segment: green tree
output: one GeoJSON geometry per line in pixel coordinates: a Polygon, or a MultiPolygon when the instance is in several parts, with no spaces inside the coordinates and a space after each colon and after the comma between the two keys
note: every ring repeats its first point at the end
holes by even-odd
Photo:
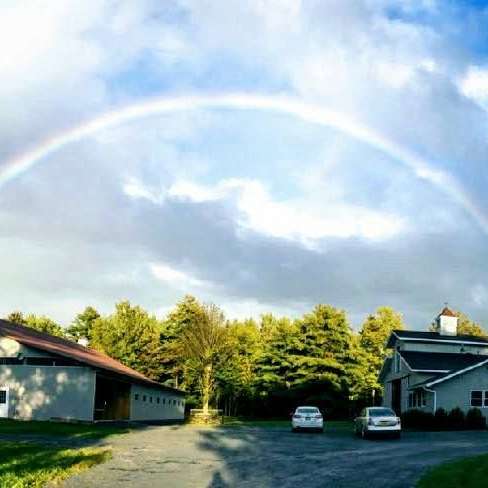
{"type": "Polygon", "coordinates": [[[277,318],[270,314],[266,314],[261,317],[261,328],[260,326],[262,347],[257,362],[257,376],[256,380],[260,395],[265,396],[271,391],[278,389],[289,388],[296,382],[299,365],[298,356],[301,350],[300,330],[296,323],[285,317],[281,318],[277,318]]]}
{"type": "Polygon", "coordinates": [[[359,351],[360,357],[359,361],[365,366],[362,383],[357,389],[366,392],[381,391],[381,387],[378,376],[382,366],[388,354],[386,343],[393,330],[404,330],[404,325],[402,315],[390,307],[384,306],[378,308],[374,314],[368,316],[363,324],[359,334],[359,345],[362,351],[359,351]]]}
{"type": "Polygon", "coordinates": [[[346,389],[348,384],[347,379],[348,363],[351,359],[351,348],[352,334],[344,311],[335,308],[329,305],[318,304],[311,313],[305,315],[299,322],[301,342],[300,358],[300,368],[299,373],[301,382],[324,382],[328,383],[337,390],[346,389]]]}
{"type": "Polygon", "coordinates": [[[255,395],[256,373],[257,362],[261,351],[261,336],[256,322],[251,319],[241,321],[235,320],[227,325],[226,343],[224,349],[219,356],[219,360],[216,366],[217,395],[227,415],[236,415],[242,412],[252,401],[255,395]]]}
{"type": "Polygon", "coordinates": [[[55,336],[64,337],[64,331],[62,327],[57,323],[53,320],[48,317],[44,316],[37,316],[34,314],[29,314],[25,315],[19,311],[14,311],[7,316],[7,320],[17,324],[32,328],[40,332],[46,333],[55,336]]]}
{"type": "Polygon", "coordinates": [[[476,336],[481,337],[487,337],[487,333],[481,325],[471,320],[467,315],[460,311],[453,312],[458,316],[457,334],[460,335],[476,336]]]}
{"type": "Polygon", "coordinates": [[[84,310],[84,311],[78,314],[77,315],[72,323],[66,330],[67,335],[74,340],[87,339],[89,343],[91,339],[93,325],[96,320],[100,318],[100,315],[96,309],[88,305],[84,310]]]}
{"type": "Polygon", "coordinates": [[[203,312],[198,319],[187,324],[183,329],[181,339],[181,345],[184,356],[187,358],[190,366],[198,376],[201,394],[202,404],[204,414],[208,413],[209,404],[215,385],[215,366],[218,362],[219,355],[224,350],[226,342],[226,334],[224,313],[216,306],[211,304],[202,306],[203,312]]]}
{"type": "Polygon", "coordinates": [[[27,324],[23,314],[21,311],[13,311],[7,315],[6,320],[19,325],[23,325],[26,326],[27,324]]]}
{"type": "Polygon", "coordinates": [[[187,366],[187,361],[182,349],[181,341],[183,329],[195,327],[202,318],[204,312],[203,307],[196,298],[190,295],[186,295],[169,314],[162,324],[160,338],[161,342],[162,368],[162,373],[161,380],[166,383],[176,388],[181,387],[189,389],[192,382],[190,376],[187,366]]]}
{"type": "Polygon", "coordinates": [[[106,354],[152,379],[156,380],[161,376],[160,324],[157,319],[139,306],[132,306],[128,300],[116,304],[114,313],[106,317],[100,317],[93,322],[91,336],[91,346],[96,349],[106,354]]]}

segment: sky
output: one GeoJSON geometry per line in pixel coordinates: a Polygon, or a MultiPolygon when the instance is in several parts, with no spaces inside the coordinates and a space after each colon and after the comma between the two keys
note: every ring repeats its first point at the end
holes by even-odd
{"type": "Polygon", "coordinates": [[[344,309],[355,328],[380,305],[390,305],[402,313],[409,328],[425,329],[446,302],[488,327],[488,2],[417,0],[137,0],[4,0],[0,5],[0,304],[0,317],[14,310],[47,315],[66,325],[88,304],[108,314],[119,300],[127,299],[162,317],[187,293],[221,306],[229,318],[257,317],[266,312],[297,317],[323,302],[344,309]]]}

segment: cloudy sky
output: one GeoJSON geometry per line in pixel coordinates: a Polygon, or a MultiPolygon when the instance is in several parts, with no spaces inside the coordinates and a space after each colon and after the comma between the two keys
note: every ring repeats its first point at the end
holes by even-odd
{"type": "Polygon", "coordinates": [[[0,7],[0,316],[14,310],[46,314],[66,324],[88,303],[108,313],[115,302],[126,298],[162,315],[186,292],[221,305],[229,317],[257,316],[266,311],[297,316],[321,301],[346,309],[355,326],[378,306],[388,304],[401,311],[410,327],[424,329],[446,301],[488,326],[488,10],[482,2],[421,0],[137,0],[2,0],[0,7]],[[145,107],[124,118],[135,107],[145,107]]]}

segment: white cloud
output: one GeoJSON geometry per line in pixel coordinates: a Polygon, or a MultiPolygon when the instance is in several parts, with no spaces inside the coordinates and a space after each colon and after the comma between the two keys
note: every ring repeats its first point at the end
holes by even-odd
{"type": "Polygon", "coordinates": [[[315,248],[317,241],[326,237],[337,237],[342,238],[357,237],[376,240],[387,239],[405,231],[406,225],[403,218],[357,206],[338,203],[322,208],[315,207],[304,197],[300,199],[279,201],[275,200],[260,181],[245,179],[227,179],[213,186],[207,186],[187,181],[180,181],[171,186],[168,192],[168,196],[185,199],[195,202],[211,201],[234,197],[239,214],[238,223],[242,228],[270,236],[298,242],[310,248],[315,248]]]}
{"type": "Polygon", "coordinates": [[[166,263],[158,262],[150,264],[150,269],[153,276],[157,279],[168,284],[169,285],[174,288],[180,289],[186,292],[194,289],[203,288],[207,290],[213,285],[210,282],[196,278],[191,273],[175,269],[166,263]]]}
{"type": "Polygon", "coordinates": [[[476,102],[485,107],[488,108],[488,69],[478,66],[470,66],[464,76],[460,79],[459,84],[461,92],[467,97],[472,99],[476,102]]]}

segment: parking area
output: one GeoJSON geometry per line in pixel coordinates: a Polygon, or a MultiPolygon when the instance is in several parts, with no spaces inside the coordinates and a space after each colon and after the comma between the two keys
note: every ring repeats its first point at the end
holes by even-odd
{"type": "Polygon", "coordinates": [[[64,488],[111,487],[165,488],[174,487],[277,487],[282,488],[302,486],[311,487],[412,487],[427,467],[452,459],[488,452],[488,432],[467,432],[405,433],[401,440],[361,440],[352,435],[352,427],[341,424],[326,425],[325,434],[293,433],[286,427],[201,428],[189,426],[174,426],[152,427],[116,438],[113,442],[114,456],[111,461],[71,479],[64,484],[64,488]]]}

